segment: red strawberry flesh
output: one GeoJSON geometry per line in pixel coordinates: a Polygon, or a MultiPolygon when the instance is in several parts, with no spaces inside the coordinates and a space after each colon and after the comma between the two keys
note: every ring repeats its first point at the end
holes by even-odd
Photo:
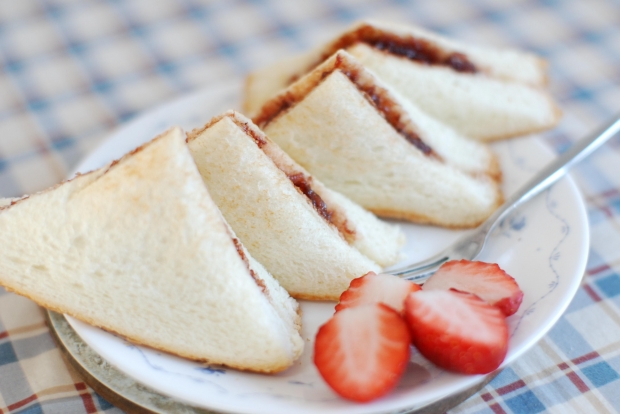
{"type": "Polygon", "coordinates": [[[523,298],[523,294],[516,281],[496,264],[477,261],[458,260],[448,262],[441,266],[434,275],[426,281],[423,287],[424,290],[439,289],[446,290],[453,289],[474,294],[491,304],[498,307],[507,317],[513,314],[518,310],[523,298]]]}
{"type": "Polygon", "coordinates": [[[393,389],[404,372],[409,360],[411,337],[406,323],[399,313],[384,304],[377,303],[344,309],[338,312],[325,324],[318,331],[315,342],[314,355],[314,362],[320,374],[331,388],[342,397],[359,402],[365,402],[381,397],[393,389]]]}
{"type": "Polygon", "coordinates": [[[508,347],[508,328],[503,313],[497,308],[487,303],[474,295],[452,291],[438,290],[421,291],[406,298],[405,315],[412,333],[412,342],[422,355],[441,368],[465,374],[485,374],[493,371],[499,367],[505,358],[508,347]]]}
{"type": "Polygon", "coordinates": [[[348,289],[341,294],[339,303],[335,307],[336,312],[346,308],[373,303],[383,303],[402,313],[405,299],[409,293],[417,291],[421,289],[419,285],[392,275],[382,274],[376,274],[372,271],[363,276],[352,280],[348,289]]]}

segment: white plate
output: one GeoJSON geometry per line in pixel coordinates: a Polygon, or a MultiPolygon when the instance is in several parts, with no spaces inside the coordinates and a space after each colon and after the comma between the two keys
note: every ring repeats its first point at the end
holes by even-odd
{"type": "MultiPolygon", "coordinates": [[[[367,404],[352,403],[339,398],[325,385],[311,362],[314,333],[332,314],[334,304],[330,302],[302,302],[303,318],[303,336],[306,341],[306,348],[300,360],[284,373],[268,376],[206,366],[128,343],[120,338],[71,318],[70,323],[84,341],[109,362],[130,376],[162,393],[189,404],[223,412],[284,414],[299,413],[383,413],[420,407],[468,388],[481,381],[484,376],[463,376],[440,371],[414,352],[409,369],[395,391],[383,398],[367,404]]],[[[545,335],[562,314],[577,291],[586,263],[589,245],[588,223],[583,201],[573,181],[567,177],[507,219],[495,232],[485,253],[478,259],[497,263],[516,279],[524,291],[524,300],[519,312],[509,318],[511,333],[509,352],[503,366],[513,362],[545,335]]],[[[172,125],[180,125],[188,130],[206,123],[211,117],[239,105],[240,81],[218,85],[202,90],[150,111],[118,130],[99,148],[82,162],[77,171],[84,172],[97,168],[148,140],[172,125]]],[[[500,158],[504,176],[504,192],[509,195],[552,158],[552,153],[535,138],[522,138],[492,144],[500,158]]],[[[400,223],[409,238],[404,251],[408,258],[402,264],[428,257],[456,238],[461,232],[431,227],[400,223]]]]}

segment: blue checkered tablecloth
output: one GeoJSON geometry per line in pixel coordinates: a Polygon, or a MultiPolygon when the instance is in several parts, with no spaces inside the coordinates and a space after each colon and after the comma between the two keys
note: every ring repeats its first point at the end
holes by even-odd
{"type": "MultiPolygon", "coordinates": [[[[59,182],[118,125],[149,108],[193,90],[234,77],[243,77],[248,71],[288,55],[312,47],[358,19],[368,17],[419,24],[445,34],[478,43],[515,46],[533,51],[548,59],[552,92],[566,114],[558,127],[541,136],[558,153],[620,111],[620,0],[566,0],[526,1],[460,0],[383,1],[326,0],[301,2],[282,0],[214,1],[176,0],[0,0],[0,198],[36,192],[59,182]]],[[[484,389],[450,412],[459,413],[619,413],[620,409],[620,140],[616,138],[574,170],[573,174],[586,200],[591,229],[591,249],[586,275],[574,301],[556,326],[528,353],[506,369],[484,389]]],[[[30,301],[0,289],[0,413],[105,413],[121,412],[91,390],[62,359],[44,322],[42,311],[30,301]]]]}

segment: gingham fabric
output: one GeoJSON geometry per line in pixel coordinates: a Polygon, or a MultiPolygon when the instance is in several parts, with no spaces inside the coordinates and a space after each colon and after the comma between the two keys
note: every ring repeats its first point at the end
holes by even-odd
{"type": "MultiPolygon", "coordinates": [[[[491,0],[356,1],[352,0],[329,0],[298,2],[287,0],[224,1],[170,0],[58,0],[54,1],[0,0],[0,197],[16,196],[41,190],[62,180],[114,128],[142,111],[190,91],[246,74],[249,70],[320,43],[356,19],[367,17],[415,23],[448,35],[480,43],[515,46],[534,51],[549,61],[551,93],[558,99],[565,115],[559,127],[541,136],[558,153],[620,111],[620,1],[598,0],[495,1],[491,0]]],[[[620,409],[620,140],[616,138],[574,170],[573,174],[586,200],[591,229],[591,252],[584,281],[569,309],[548,335],[477,394],[450,412],[459,413],[614,413],[620,409]]],[[[120,411],[97,395],[64,363],[44,323],[41,310],[30,301],[0,290],[0,413],[115,413],[120,411]]]]}

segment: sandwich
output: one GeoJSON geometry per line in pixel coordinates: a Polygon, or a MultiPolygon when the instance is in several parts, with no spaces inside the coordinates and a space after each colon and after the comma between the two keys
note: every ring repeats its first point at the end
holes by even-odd
{"type": "Polygon", "coordinates": [[[515,50],[475,46],[449,39],[416,27],[368,21],[355,25],[325,45],[302,55],[293,57],[252,73],[247,80],[244,106],[247,113],[255,115],[268,99],[315,67],[338,50],[345,49],[385,82],[401,93],[404,98],[414,103],[431,116],[450,126],[466,136],[485,141],[500,139],[539,131],[556,126],[561,112],[544,88],[546,81],[546,63],[535,55],[515,50]]]}
{"type": "Polygon", "coordinates": [[[66,314],[121,336],[130,341],[186,358],[250,371],[270,373],[284,370],[297,359],[303,350],[298,305],[261,265],[252,258],[232,232],[209,195],[185,142],[185,134],[178,128],[174,128],[103,168],[77,176],[48,190],[15,201],[0,208],[0,284],[9,290],[29,298],[46,308],[66,314]]]}
{"type": "Polygon", "coordinates": [[[497,161],[486,145],[466,138],[429,117],[397,93],[349,54],[341,50],[265,104],[262,109],[254,118],[254,122],[293,159],[327,186],[341,193],[377,215],[456,228],[475,227],[489,216],[503,201],[499,186],[500,172],[497,161]]]}
{"type": "Polygon", "coordinates": [[[353,279],[369,271],[393,264],[398,260],[404,236],[397,226],[380,221],[372,214],[342,195],[329,189],[295,162],[265,135],[251,120],[236,112],[230,111],[214,118],[204,126],[188,134],[188,144],[197,166],[211,195],[227,221],[253,256],[266,268],[294,298],[314,300],[337,300],[353,279]]]}

